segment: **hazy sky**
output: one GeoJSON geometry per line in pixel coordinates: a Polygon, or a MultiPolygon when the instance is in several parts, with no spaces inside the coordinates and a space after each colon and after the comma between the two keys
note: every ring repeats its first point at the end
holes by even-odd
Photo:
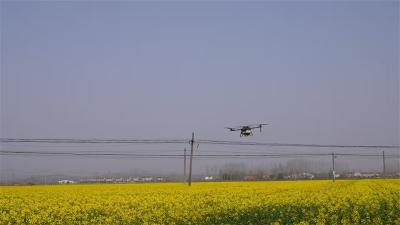
{"type": "MultiPolygon", "coordinates": [[[[399,145],[399,5],[398,1],[298,2],[127,2],[21,2],[1,1],[1,137],[16,138],[189,138],[193,130],[199,138],[280,142],[332,144],[399,145]],[[272,123],[260,133],[246,139],[240,138],[238,133],[230,133],[223,127],[259,122],[272,123]]],[[[26,171],[68,168],[72,160],[49,160],[0,156],[2,170],[26,171]]],[[[127,170],[133,168],[130,160],[73,159],[74,169],[86,170],[107,166],[107,170],[127,170]]],[[[165,165],[173,171],[182,168],[175,162],[137,161],[134,168],[158,168],[165,165]]],[[[1,149],[34,149],[30,146],[2,144],[1,149]]],[[[181,146],[168,147],[182,150],[181,146]]],[[[129,149],[141,148],[131,145],[129,149]]],[[[197,164],[198,168],[206,164],[197,164]]]]}

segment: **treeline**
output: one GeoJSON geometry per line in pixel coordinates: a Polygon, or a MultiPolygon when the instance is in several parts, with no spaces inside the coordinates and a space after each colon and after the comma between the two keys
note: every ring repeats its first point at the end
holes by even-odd
{"type": "MultiPolygon", "coordinates": [[[[248,164],[242,163],[228,163],[218,166],[208,167],[206,170],[206,176],[212,177],[218,180],[270,180],[293,179],[321,179],[332,178],[332,170],[331,161],[327,160],[322,160],[318,161],[306,159],[292,159],[285,162],[275,162],[264,165],[252,166],[248,166],[248,164]]],[[[335,163],[335,172],[338,177],[352,177],[357,176],[358,173],[362,172],[367,175],[373,177],[383,176],[383,171],[375,170],[364,170],[357,168],[351,168],[349,163],[341,161],[335,163]]],[[[395,177],[400,175],[400,168],[399,164],[395,162],[391,162],[386,165],[386,171],[385,176],[395,177]]]]}

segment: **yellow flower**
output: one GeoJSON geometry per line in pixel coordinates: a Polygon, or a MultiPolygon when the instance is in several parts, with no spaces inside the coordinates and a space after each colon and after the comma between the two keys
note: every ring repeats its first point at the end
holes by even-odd
{"type": "Polygon", "coordinates": [[[190,188],[179,183],[122,184],[31,186],[0,187],[0,224],[157,224],[299,224],[303,225],[310,224],[400,224],[400,179],[390,180],[349,180],[332,182],[328,181],[307,181],[259,182],[236,182],[196,183],[190,188]]]}

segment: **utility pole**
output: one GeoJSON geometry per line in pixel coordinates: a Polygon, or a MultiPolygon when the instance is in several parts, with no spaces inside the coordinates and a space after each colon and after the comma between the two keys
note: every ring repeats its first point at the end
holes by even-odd
{"type": "Polygon", "coordinates": [[[184,148],[184,179],[183,180],[184,184],[185,184],[187,180],[186,175],[186,148],[184,148]]]}
{"type": "Polygon", "coordinates": [[[387,176],[386,175],[386,171],[385,158],[385,151],[382,151],[382,155],[383,165],[383,177],[387,176]]]}
{"type": "Polygon", "coordinates": [[[335,156],[333,152],[332,153],[332,170],[333,182],[335,182],[335,156]]]}
{"type": "Polygon", "coordinates": [[[189,181],[188,185],[191,186],[192,176],[192,166],[193,154],[194,138],[194,132],[192,132],[192,138],[190,142],[191,146],[190,162],[189,169],[189,181]]]}

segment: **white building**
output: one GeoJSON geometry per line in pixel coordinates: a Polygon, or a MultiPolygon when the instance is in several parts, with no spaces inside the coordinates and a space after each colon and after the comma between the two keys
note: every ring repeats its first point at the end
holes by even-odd
{"type": "Polygon", "coordinates": [[[204,180],[213,180],[213,177],[211,176],[208,176],[204,177],[204,180]]]}
{"type": "Polygon", "coordinates": [[[57,182],[60,184],[73,184],[78,183],[76,181],[68,180],[61,180],[57,182]]]}

